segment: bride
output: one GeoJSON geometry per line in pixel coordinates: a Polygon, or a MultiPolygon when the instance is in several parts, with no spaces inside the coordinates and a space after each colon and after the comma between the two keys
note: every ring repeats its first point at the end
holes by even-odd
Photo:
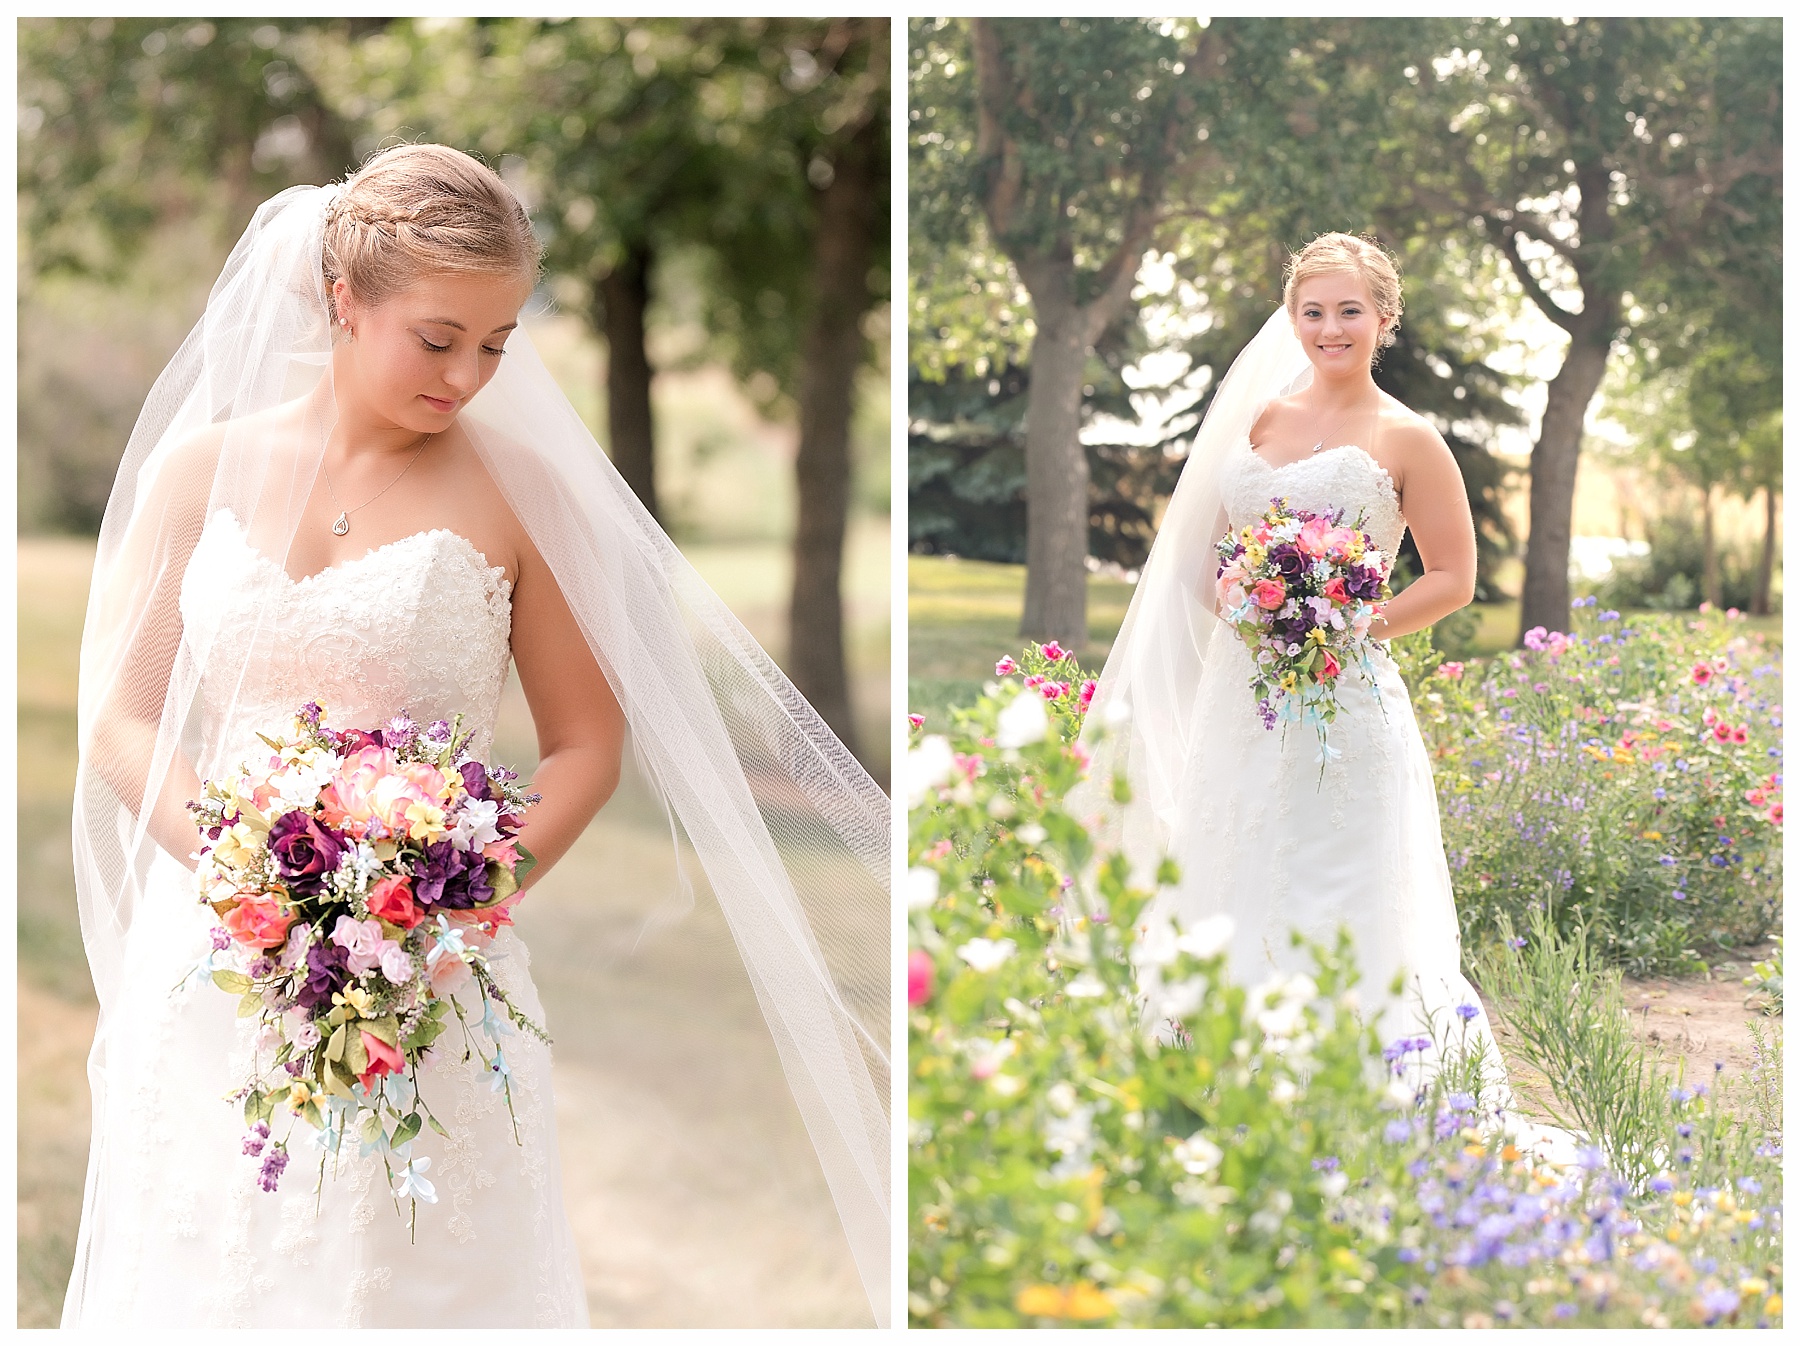
{"type": "MultiPolygon", "coordinates": [[[[286,1181],[250,1141],[231,1093],[247,1076],[255,1023],[192,971],[210,953],[214,919],[195,891],[196,833],[184,806],[308,702],[323,703],[335,728],[462,717],[478,757],[489,749],[509,659],[516,666],[540,745],[524,839],[544,872],[566,853],[617,785],[627,741],[697,854],[736,939],[879,1321],[887,1317],[887,800],[636,503],[543,368],[517,319],[537,280],[538,248],[523,210],[499,177],[460,151],[421,143],[379,153],[340,187],[289,189],[261,207],[214,288],[204,317],[152,390],[125,454],[102,529],[82,649],[75,852],[81,921],[101,1013],[90,1064],[95,1124],[65,1326],[586,1326],[586,1297],[560,1189],[548,1048],[519,1033],[507,1039],[511,1110],[478,1059],[434,1050],[418,1078],[447,1133],[413,1141],[410,1172],[429,1176],[410,1232],[380,1154],[347,1137],[325,1173],[301,1123],[286,1181]]],[[[508,929],[492,945],[495,979],[534,1021],[544,1022],[523,943],[508,929]]],[[[556,1022],[552,1035],[594,1034],[607,1025],[556,1022]]]]}
{"type": "Polygon", "coordinates": [[[1246,985],[1307,970],[1311,955],[1290,943],[1290,930],[1330,946],[1341,927],[1352,933],[1365,1004],[1402,978],[1402,994],[1379,1003],[1383,1041],[1431,1033],[1479,1069],[1491,1101],[1504,1096],[1504,1070],[1479,1000],[1460,970],[1460,939],[1429,762],[1399,671],[1381,641],[1427,627],[1471,601],[1476,569],[1475,533],[1460,470],[1431,424],[1377,388],[1370,371],[1382,348],[1393,343],[1402,308],[1400,278],[1389,255],[1365,239],[1335,232],[1317,238],[1290,259],[1282,306],[1233,364],[1207,413],[1097,690],[1089,725],[1122,724],[1098,749],[1134,781],[1138,802],[1124,811],[1125,844],[1138,854],[1170,853],[1182,878],[1154,907],[1151,919],[1165,930],[1224,915],[1233,931],[1227,954],[1234,977],[1246,985]],[[1251,652],[1215,609],[1216,540],[1258,518],[1276,496],[1312,512],[1342,509],[1391,558],[1410,527],[1425,572],[1392,599],[1370,629],[1372,679],[1349,665],[1337,682],[1338,706],[1326,752],[1311,729],[1265,729],[1251,687],[1251,652]]]}

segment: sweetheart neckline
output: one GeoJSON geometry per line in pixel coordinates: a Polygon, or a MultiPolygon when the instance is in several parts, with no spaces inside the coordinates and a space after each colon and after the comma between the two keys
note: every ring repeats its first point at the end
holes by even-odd
{"type": "Polygon", "coordinates": [[[1355,443],[1345,443],[1306,457],[1278,465],[1270,463],[1256,452],[1246,436],[1244,440],[1245,450],[1250,459],[1271,473],[1276,473],[1299,465],[1318,461],[1329,455],[1349,450],[1361,455],[1380,477],[1396,509],[1400,508],[1399,494],[1389,471],[1365,449],[1355,443]]]}
{"type": "Polygon", "coordinates": [[[373,547],[361,555],[329,566],[298,579],[289,574],[285,568],[252,543],[243,524],[228,506],[217,511],[213,517],[229,519],[234,533],[243,547],[258,561],[269,567],[292,588],[299,589],[330,575],[349,570],[382,554],[419,539],[428,539],[441,534],[459,543],[477,563],[479,568],[491,574],[498,572],[499,582],[509,599],[513,582],[505,576],[505,566],[490,564],[485,554],[468,538],[452,529],[441,527],[421,530],[373,547]]]}

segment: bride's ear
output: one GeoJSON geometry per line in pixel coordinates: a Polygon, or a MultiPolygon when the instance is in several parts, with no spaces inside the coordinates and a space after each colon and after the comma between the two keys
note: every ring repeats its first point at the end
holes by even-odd
{"type": "Polygon", "coordinates": [[[347,339],[354,337],[355,301],[347,281],[340,276],[332,283],[332,307],[335,314],[335,334],[347,339]]]}

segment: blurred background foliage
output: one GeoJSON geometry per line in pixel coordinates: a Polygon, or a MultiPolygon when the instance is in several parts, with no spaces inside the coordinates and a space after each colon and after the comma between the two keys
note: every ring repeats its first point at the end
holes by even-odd
{"type": "MultiPolygon", "coordinates": [[[[1566,628],[1570,594],[1603,582],[1634,604],[1738,606],[1766,614],[1779,603],[1781,167],[1780,21],[1732,19],[1282,19],[913,19],[909,32],[909,534],[915,586],[942,593],[949,582],[927,555],[1023,565],[1028,557],[1030,415],[1053,417],[1059,395],[1033,378],[1073,308],[1086,309],[1098,331],[1073,375],[1080,449],[1043,489],[1085,491],[1085,533],[1055,563],[1128,576],[1142,562],[1191,435],[1222,372],[1278,301],[1285,256],[1324,230],[1370,232],[1401,259],[1406,317],[1376,381],[1438,426],[1463,469],[1481,541],[1478,601],[1507,608],[1508,640],[1534,623],[1566,628]],[[1614,572],[1582,561],[1610,550],[1622,559],[1614,572]],[[1122,269],[1136,284],[1107,289],[1122,269]]],[[[1038,557],[1024,575],[1024,634],[1078,644],[1090,634],[1084,612],[1033,610],[1038,557]]],[[[914,641],[937,618],[914,604],[914,641]]],[[[1090,633],[1097,653],[1110,635],[1103,622],[1090,633]]]]}
{"type": "Polygon", "coordinates": [[[758,538],[790,544],[789,620],[771,649],[840,735],[859,748],[866,719],[869,764],[885,767],[885,705],[851,712],[840,597],[845,539],[853,513],[865,527],[884,526],[887,509],[888,33],[885,19],[262,19],[31,19],[20,25],[20,308],[20,520],[22,532],[96,532],[119,454],[148,385],[198,313],[224,255],[257,203],[290,184],[338,179],[383,144],[429,138],[470,150],[498,169],[526,203],[546,248],[543,300],[573,323],[552,324],[544,342],[571,346],[562,368],[591,367],[592,389],[566,386],[631,485],[682,543],[758,538]],[[702,379],[697,387],[658,384],[663,374],[702,379]],[[715,473],[735,488],[713,492],[699,479],[715,473]]]}

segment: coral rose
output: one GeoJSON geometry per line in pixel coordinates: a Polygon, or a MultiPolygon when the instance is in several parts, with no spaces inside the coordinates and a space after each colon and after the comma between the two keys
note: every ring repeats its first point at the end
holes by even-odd
{"type": "Polygon", "coordinates": [[[252,948],[267,949],[283,945],[286,941],[293,918],[271,899],[259,895],[244,898],[220,919],[236,942],[252,948]]]}
{"type": "Polygon", "coordinates": [[[373,1081],[382,1076],[403,1071],[405,1064],[403,1056],[397,1049],[366,1030],[359,1030],[361,1040],[367,1054],[368,1068],[358,1076],[358,1082],[365,1090],[369,1089],[373,1081]]]}
{"type": "Polygon", "coordinates": [[[1268,611],[1272,611],[1280,607],[1286,600],[1287,595],[1286,586],[1278,580],[1261,580],[1254,588],[1253,599],[1257,606],[1268,611]]]}
{"type": "Polygon", "coordinates": [[[390,876],[379,881],[370,893],[367,904],[371,915],[403,929],[410,930],[423,919],[423,915],[412,901],[410,876],[390,876]]]}

